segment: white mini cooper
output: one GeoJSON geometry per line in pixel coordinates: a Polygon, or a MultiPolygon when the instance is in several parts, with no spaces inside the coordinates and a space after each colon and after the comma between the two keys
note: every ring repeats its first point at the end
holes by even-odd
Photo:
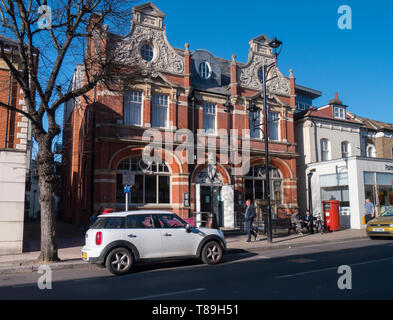
{"type": "Polygon", "coordinates": [[[226,243],[221,230],[202,228],[193,228],[177,215],[171,212],[149,211],[133,211],[101,215],[86,233],[86,244],[82,249],[83,260],[95,264],[105,265],[110,272],[117,275],[123,275],[130,271],[135,262],[151,260],[164,260],[170,258],[182,258],[191,257],[200,258],[202,262],[211,265],[220,263],[226,250],[226,243]]]}

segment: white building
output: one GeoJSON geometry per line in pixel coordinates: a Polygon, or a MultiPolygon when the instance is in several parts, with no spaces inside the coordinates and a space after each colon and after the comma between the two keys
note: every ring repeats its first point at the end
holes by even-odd
{"type": "Polygon", "coordinates": [[[364,212],[364,206],[365,198],[379,199],[376,204],[380,206],[393,204],[393,159],[381,159],[368,157],[363,147],[362,134],[365,128],[364,122],[348,112],[336,94],[335,100],[330,101],[328,105],[317,109],[313,108],[297,114],[295,122],[295,137],[297,144],[297,150],[300,156],[297,163],[298,187],[298,199],[301,213],[310,207],[315,215],[322,212],[322,201],[333,200],[340,200],[340,224],[342,228],[350,228],[359,229],[364,227],[361,222],[364,212]]]}

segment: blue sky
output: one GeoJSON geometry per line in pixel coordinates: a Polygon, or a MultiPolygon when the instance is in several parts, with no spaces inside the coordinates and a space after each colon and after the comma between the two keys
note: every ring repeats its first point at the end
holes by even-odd
{"type": "Polygon", "coordinates": [[[245,0],[241,1],[201,0],[196,1],[174,0],[152,0],[166,15],[167,38],[173,47],[183,48],[186,42],[190,43],[190,50],[207,49],[220,58],[230,59],[232,54],[236,54],[238,62],[246,62],[248,56],[249,40],[261,34],[265,34],[270,38],[276,36],[285,43],[279,59],[279,68],[287,76],[289,68],[293,68],[297,83],[322,91],[323,96],[315,101],[315,105],[320,106],[325,104],[334,97],[334,93],[338,90],[340,99],[349,106],[349,110],[359,115],[382,121],[393,123],[393,101],[391,97],[393,90],[393,4],[389,1],[376,0],[372,1],[357,0],[353,1],[311,1],[307,0],[287,1],[267,1],[245,0]],[[352,30],[339,30],[337,23],[340,16],[337,11],[341,5],[349,5],[352,10],[352,30]]]}

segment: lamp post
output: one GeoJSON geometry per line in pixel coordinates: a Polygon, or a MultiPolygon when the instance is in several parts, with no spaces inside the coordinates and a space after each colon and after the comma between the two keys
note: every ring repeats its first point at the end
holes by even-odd
{"type": "Polygon", "coordinates": [[[217,169],[215,165],[212,162],[208,164],[208,175],[210,182],[210,204],[211,222],[211,227],[213,227],[214,211],[214,203],[213,199],[214,195],[213,196],[214,180],[217,175],[217,169]]]}
{"type": "Polygon", "coordinates": [[[263,96],[264,119],[263,123],[264,129],[261,128],[262,124],[256,124],[257,118],[255,116],[259,109],[255,104],[252,104],[248,111],[254,115],[253,119],[253,124],[254,130],[258,129],[262,131],[265,142],[265,167],[266,181],[265,196],[267,211],[267,239],[269,243],[273,243],[272,230],[272,224],[271,203],[270,178],[269,155],[269,134],[268,130],[269,120],[269,116],[267,100],[267,82],[273,79],[266,79],[271,69],[277,66],[277,60],[278,56],[281,52],[282,48],[282,42],[275,37],[268,45],[274,50],[275,60],[272,64],[268,65],[263,64],[261,72],[263,89],[262,98],[263,96]],[[279,47],[281,49],[278,51],[279,47]]]}

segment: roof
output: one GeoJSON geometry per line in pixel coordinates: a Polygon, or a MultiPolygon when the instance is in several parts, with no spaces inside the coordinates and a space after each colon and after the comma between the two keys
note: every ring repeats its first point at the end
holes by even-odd
{"type": "Polygon", "coordinates": [[[337,121],[355,124],[362,126],[364,125],[363,122],[354,117],[348,112],[345,109],[346,119],[335,118],[334,115],[334,105],[327,105],[329,106],[322,107],[318,109],[317,109],[313,107],[307,110],[302,111],[295,114],[295,120],[299,120],[303,118],[317,118],[337,121]]]}
{"type": "Polygon", "coordinates": [[[366,127],[371,130],[382,131],[386,130],[393,131],[393,124],[388,123],[371,119],[358,116],[356,116],[356,118],[363,122],[366,127]]]}
{"type": "Polygon", "coordinates": [[[303,86],[296,84],[295,85],[295,89],[296,93],[300,93],[299,94],[310,98],[313,99],[320,98],[318,97],[322,96],[322,92],[317,90],[313,89],[303,86]]]}
{"type": "MultiPolygon", "coordinates": [[[[10,38],[6,37],[0,35],[0,43],[1,41],[4,45],[5,43],[5,49],[10,49],[8,50],[12,49],[10,48],[18,50],[18,41],[15,40],[10,38]]],[[[33,47],[33,49],[38,55],[39,51],[37,48],[33,47]]]]}
{"type": "Polygon", "coordinates": [[[125,217],[131,215],[151,214],[174,214],[173,212],[157,210],[134,210],[136,211],[120,212],[116,212],[110,213],[103,215],[98,216],[100,217],[125,217]]]}

